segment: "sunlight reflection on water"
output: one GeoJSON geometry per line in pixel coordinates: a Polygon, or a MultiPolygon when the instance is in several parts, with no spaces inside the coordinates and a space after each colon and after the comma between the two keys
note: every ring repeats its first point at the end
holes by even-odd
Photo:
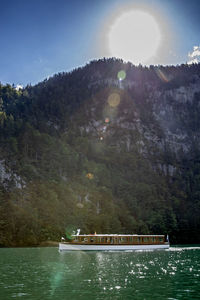
{"type": "Polygon", "coordinates": [[[6,300],[14,298],[26,299],[30,300],[35,299],[51,299],[55,300],[66,299],[161,299],[197,299],[200,292],[199,278],[200,270],[200,247],[172,247],[168,250],[160,251],[114,252],[65,252],[59,253],[57,248],[0,249],[0,291],[1,299],[6,300]]]}

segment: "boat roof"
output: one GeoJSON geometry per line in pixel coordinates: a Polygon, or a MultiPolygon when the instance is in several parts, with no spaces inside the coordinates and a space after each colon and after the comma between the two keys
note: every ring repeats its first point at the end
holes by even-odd
{"type": "Polygon", "coordinates": [[[80,234],[78,235],[71,235],[73,236],[88,237],[86,236],[92,237],[96,236],[105,237],[124,237],[122,236],[129,237],[135,236],[142,237],[162,237],[165,235],[146,235],[130,234],[80,234]]]}

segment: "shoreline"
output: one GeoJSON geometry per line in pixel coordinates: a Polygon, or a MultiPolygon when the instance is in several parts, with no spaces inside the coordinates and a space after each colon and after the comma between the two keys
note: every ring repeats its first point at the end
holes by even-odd
{"type": "MultiPolygon", "coordinates": [[[[61,242],[55,241],[44,241],[39,244],[35,245],[12,245],[8,246],[0,245],[0,249],[9,248],[35,248],[56,247],[54,248],[59,247],[59,243],[61,242]]],[[[192,244],[189,243],[185,244],[170,244],[170,248],[177,248],[192,247],[196,247],[200,248],[200,243],[198,244],[190,243],[192,244]]]]}
{"type": "Polygon", "coordinates": [[[41,243],[32,245],[0,245],[0,249],[7,248],[27,248],[32,247],[36,248],[43,247],[59,247],[59,243],[58,241],[54,241],[48,240],[46,241],[42,241],[41,243]]]}

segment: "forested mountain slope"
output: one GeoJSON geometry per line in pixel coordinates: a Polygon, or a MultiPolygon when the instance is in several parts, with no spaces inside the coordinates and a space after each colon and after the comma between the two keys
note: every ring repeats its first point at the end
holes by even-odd
{"type": "Polygon", "coordinates": [[[95,231],[99,233],[141,233],[170,234],[172,242],[200,242],[200,94],[200,64],[163,67],[137,67],[116,59],[103,59],[89,64],[70,73],[61,73],[36,85],[19,90],[9,85],[0,85],[0,245],[33,245],[49,239],[59,239],[65,232],[80,227],[83,233],[95,231]]]}

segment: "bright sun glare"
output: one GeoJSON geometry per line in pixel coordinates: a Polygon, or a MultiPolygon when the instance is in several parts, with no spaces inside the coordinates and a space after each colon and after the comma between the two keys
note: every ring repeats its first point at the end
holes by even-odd
{"type": "Polygon", "coordinates": [[[156,55],[158,49],[160,44],[161,36],[159,27],[154,17],[148,13],[143,11],[135,10],[124,13],[115,20],[111,27],[108,38],[110,54],[115,57],[121,58],[126,61],[129,61],[135,64],[143,63],[148,63],[148,60],[156,55]]]}

